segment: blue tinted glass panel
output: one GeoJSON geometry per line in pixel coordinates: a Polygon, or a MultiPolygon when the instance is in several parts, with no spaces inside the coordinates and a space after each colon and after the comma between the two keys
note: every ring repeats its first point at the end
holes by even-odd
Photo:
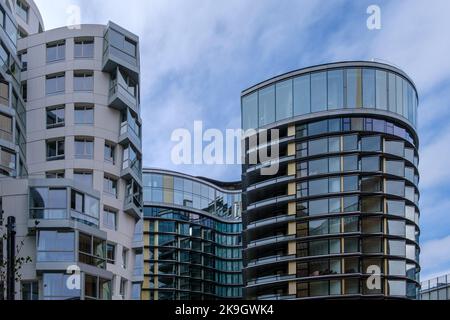
{"type": "Polygon", "coordinates": [[[327,72],[319,72],[311,74],[311,111],[314,112],[325,111],[327,108],[327,72]]]}
{"type": "Polygon", "coordinates": [[[347,69],[346,72],[347,88],[346,92],[347,98],[347,108],[360,108],[362,105],[362,82],[361,69],[347,69]]]}
{"type": "Polygon", "coordinates": [[[283,120],[287,118],[292,117],[293,111],[293,103],[292,80],[286,80],[288,81],[281,82],[276,84],[276,120],[278,121],[283,120]]]}
{"type": "Polygon", "coordinates": [[[379,109],[387,110],[388,103],[387,96],[387,73],[384,71],[377,70],[376,73],[376,107],[379,109]]]}
{"type": "Polygon", "coordinates": [[[396,76],[396,93],[397,109],[397,113],[401,115],[403,114],[403,79],[401,78],[402,77],[396,76]]]}
{"type": "Polygon", "coordinates": [[[253,94],[246,96],[242,98],[242,102],[243,124],[243,129],[245,130],[250,129],[254,129],[258,127],[258,106],[257,104],[258,100],[257,93],[253,93],[253,94]]]}
{"type": "Polygon", "coordinates": [[[375,108],[375,70],[373,69],[363,69],[363,107],[366,108],[375,108]]]}
{"type": "Polygon", "coordinates": [[[310,74],[296,78],[293,80],[294,92],[294,115],[300,115],[307,114],[311,112],[311,107],[310,74]]]}
{"type": "Polygon", "coordinates": [[[388,95],[388,99],[389,111],[394,112],[396,112],[397,108],[396,103],[396,78],[395,74],[391,73],[389,73],[389,81],[388,88],[389,90],[388,95]]]}
{"type": "Polygon", "coordinates": [[[259,127],[275,122],[275,86],[273,85],[259,91],[259,127]]]}
{"type": "Polygon", "coordinates": [[[344,96],[343,92],[344,88],[344,76],[343,70],[334,70],[328,72],[328,110],[343,108],[344,102],[344,96]]]}

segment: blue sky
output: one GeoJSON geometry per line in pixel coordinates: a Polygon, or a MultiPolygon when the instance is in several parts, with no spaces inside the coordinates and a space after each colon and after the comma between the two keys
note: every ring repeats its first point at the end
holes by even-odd
{"type": "Polygon", "coordinates": [[[81,6],[82,23],[105,23],[112,20],[140,36],[142,81],[142,115],[144,122],[144,166],[161,167],[224,180],[239,180],[240,166],[176,166],[171,163],[170,154],[174,144],[170,139],[173,130],[179,128],[193,129],[194,120],[203,120],[205,128],[232,129],[240,127],[240,92],[251,85],[281,73],[311,65],[340,60],[368,60],[375,59],[397,65],[410,75],[417,85],[420,97],[419,124],[421,163],[421,205],[422,279],[450,271],[450,169],[448,157],[450,153],[450,38],[448,34],[450,30],[450,2],[445,0],[350,1],[336,0],[325,1],[301,0],[296,1],[236,0],[144,0],[62,0],[58,1],[36,0],[44,18],[46,30],[65,25],[67,20],[66,8],[72,3],[81,6]],[[367,30],[367,6],[377,4],[381,9],[381,30],[367,30]]]}

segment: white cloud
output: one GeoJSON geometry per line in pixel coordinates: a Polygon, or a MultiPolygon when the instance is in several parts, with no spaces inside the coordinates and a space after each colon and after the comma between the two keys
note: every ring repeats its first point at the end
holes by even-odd
{"type": "Polygon", "coordinates": [[[428,241],[422,244],[421,249],[421,264],[424,271],[422,275],[424,279],[429,278],[436,274],[442,274],[446,272],[450,265],[450,236],[448,236],[443,238],[434,240],[428,241]]]}

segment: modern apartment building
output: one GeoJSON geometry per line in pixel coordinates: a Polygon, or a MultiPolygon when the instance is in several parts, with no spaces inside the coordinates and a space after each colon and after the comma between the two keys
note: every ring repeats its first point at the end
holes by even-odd
{"type": "Polygon", "coordinates": [[[137,36],[111,22],[107,25],[83,25],[71,28],[66,27],[44,31],[42,18],[32,0],[1,0],[2,23],[0,35],[2,53],[0,114],[1,118],[2,177],[0,181],[0,194],[4,218],[15,215],[17,222],[17,242],[25,241],[20,256],[30,256],[33,262],[25,265],[22,271],[22,280],[16,287],[17,299],[139,299],[142,276],[142,241],[135,234],[142,216],[142,154],[139,88],[140,74],[139,41],[137,36]],[[69,289],[66,284],[69,275],[66,270],[79,266],[81,286],[69,289]]]}
{"type": "Polygon", "coordinates": [[[287,73],[253,86],[242,93],[242,129],[259,129],[254,135],[262,135],[265,129],[269,131],[269,144],[260,142],[255,149],[247,140],[245,153],[247,161],[243,168],[243,224],[245,297],[252,299],[382,298],[417,298],[419,291],[419,190],[417,117],[418,97],[413,81],[401,70],[393,66],[374,62],[343,62],[315,66],[287,73]],[[249,160],[254,154],[267,146],[279,149],[279,171],[274,175],[262,175],[260,169],[275,162],[252,164],[249,160]]]}
{"type": "Polygon", "coordinates": [[[238,299],[242,298],[242,246],[241,199],[240,182],[226,183],[164,170],[144,169],[143,178],[144,192],[144,280],[142,294],[142,300],[189,300],[238,299]]]}
{"type": "Polygon", "coordinates": [[[421,283],[420,300],[450,300],[450,275],[447,274],[424,281],[421,283]]]}

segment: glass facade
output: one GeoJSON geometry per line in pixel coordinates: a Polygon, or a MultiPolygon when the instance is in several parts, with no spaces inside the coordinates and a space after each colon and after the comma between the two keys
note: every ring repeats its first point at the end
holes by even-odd
{"type": "Polygon", "coordinates": [[[393,112],[409,121],[413,126],[417,128],[417,119],[418,97],[412,83],[400,73],[373,67],[343,67],[317,72],[306,73],[264,87],[242,96],[242,122],[244,130],[260,128],[282,120],[290,118],[328,110],[351,109],[374,109],[393,112]]]}
{"type": "Polygon", "coordinates": [[[421,300],[450,300],[450,275],[444,275],[425,281],[421,282],[421,289],[420,296],[421,300]]]}
{"type": "Polygon", "coordinates": [[[241,234],[242,228],[240,206],[240,192],[236,185],[228,191],[201,180],[186,176],[164,172],[144,172],[144,268],[143,299],[169,300],[173,299],[188,300],[204,300],[242,297],[242,243],[241,234]]]}
{"type": "MultiPolygon", "coordinates": [[[[260,173],[260,164],[243,164],[243,224],[245,297],[249,299],[295,299],[369,297],[418,299],[419,289],[419,234],[419,172],[418,137],[410,125],[416,125],[417,96],[411,83],[398,74],[383,68],[352,66],[349,62],[347,67],[329,69],[301,75],[295,78],[281,77],[266,86],[276,86],[292,80],[293,108],[294,116],[326,111],[325,116],[298,118],[278,126],[280,136],[277,140],[280,155],[278,173],[267,176],[260,173]],[[381,285],[376,287],[366,285],[373,269],[379,272],[381,285]],[[355,112],[339,114],[331,111],[354,107],[355,112]],[[404,118],[395,117],[369,109],[395,112],[404,118]],[[401,83],[401,90],[394,95],[388,88],[398,88],[401,83]],[[296,92],[303,92],[302,97],[296,98],[296,92]]],[[[243,102],[243,125],[254,122],[246,111],[243,102]]],[[[259,85],[254,91],[248,90],[244,93],[243,100],[261,90],[259,85]]],[[[259,149],[246,149],[248,158],[259,149]]],[[[276,96],[276,101],[287,100],[276,96]]]]}

